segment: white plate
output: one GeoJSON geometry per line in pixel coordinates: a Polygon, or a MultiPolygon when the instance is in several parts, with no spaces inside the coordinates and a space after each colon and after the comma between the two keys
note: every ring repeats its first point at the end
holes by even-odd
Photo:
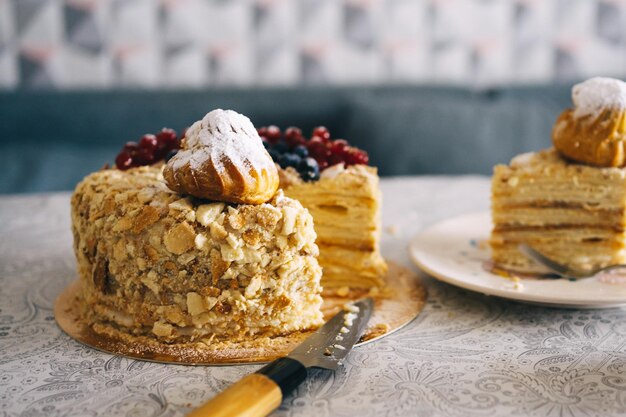
{"type": "Polygon", "coordinates": [[[551,306],[581,308],[604,308],[613,307],[626,303],[626,285],[601,283],[597,278],[590,278],[578,281],[558,280],[522,279],[518,285],[513,281],[489,272],[484,267],[490,256],[486,243],[491,229],[490,214],[485,212],[466,215],[446,220],[428,228],[413,239],[410,245],[410,254],[415,263],[425,272],[447,283],[481,293],[521,301],[551,306]]]}

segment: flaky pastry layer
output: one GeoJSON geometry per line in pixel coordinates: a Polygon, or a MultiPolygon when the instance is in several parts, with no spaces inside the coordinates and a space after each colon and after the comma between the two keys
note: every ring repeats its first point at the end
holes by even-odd
{"type": "Polygon", "coordinates": [[[281,183],[286,195],[299,201],[308,209],[313,217],[320,251],[319,261],[324,271],[322,281],[323,287],[345,287],[361,288],[380,287],[385,284],[382,279],[388,268],[380,252],[381,218],[381,196],[376,168],[363,165],[353,165],[333,176],[324,176],[317,182],[304,182],[288,171],[281,171],[281,183]]]}
{"type": "Polygon", "coordinates": [[[600,168],[568,162],[552,148],[535,153],[521,155],[513,159],[509,166],[499,165],[495,167],[492,182],[492,217],[494,225],[490,241],[494,262],[503,267],[524,272],[533,272],[540,269],[516,248],[521,243],[526,243],[556,260],[573,267],[588,268],[604,266],[609,264],[626,262],[626,236],[624,232],[626,224],[626,168],[600,168]]]}

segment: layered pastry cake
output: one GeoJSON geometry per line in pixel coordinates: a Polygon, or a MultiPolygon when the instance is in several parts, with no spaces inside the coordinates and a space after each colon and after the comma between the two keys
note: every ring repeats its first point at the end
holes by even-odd
{"type": "Polygon", "coordinates": [[[327,288],[363,288],[380,287],[384,285],[383,277],[388,268],[380,253],[379,243],[380,237],[380,200],[379,179],[375,168],[363,165],[355,165],[346,168],[340,164],[322,171],[319,182],[304,182],[300,176],[288,171],[281,174],[281,185],[285,190],[286,195],[297,200],[309,210],[314,219],[314,223],[320,254],[318,259],[323,268],[323,286],[327,288]]]}
{"type": "Polygon", "coordinates": [[[349,288],[371,289],[385,286],[383,277],[387,270],[387,266],[381,254],[379,245],[381,230],[381,196],[376,168],[367,165],[369,161],[367,153],[348,144],[345,140],[339,139],[332,140],[329,131],[322,126],[314,129],[310,138],[305,138],[300,129],[292,127],[282,132],[275,126],[259,128],[259,133],[271,155],[279,167],[280,184],[286,195],[299,201],[312,214],[320,252],[319,261],[323,269],[322,285],[327,289],[340,291],[349,288]]]}
{"type": "Polygon", "coordinates": [[[526,243],[554,260],[570,266],[586,269],[626,262],[626,157],[624,151],[626,136],[626,83],[615,79],[595,78],[577,85],[573,89],[574,108],[566,110],[560,115],[554,127],[552,136],[554,148],[515,157],[509,165],[495,166],[492,184],[492,214],[494,227],[490,239],[493,260],[497,266],[517,272],[538,272],[540,268],[518,250],[519,243],[526,243]]]}
{"type": "Polygon", "coordinates": [[[277,190],[279,182],[277,169],[248,118],[231,111],[214,110],[189,128],[179,150],[176,136],[166,130],[156,136],[146,135],[138,144],[128,143],[116,158],[117,168],[103,170],[89,175],[77,186],[72,198],[72,227],[80,281],[84,319],[95,332],[117,337],[142,337],[166,343],[237,341],[285,334],[317,327],[322,323],[320,287],[321,269],[316,258],[318,254],[312,217],[300,203],[277,190]],[[178,151],[164,166],[157,161],[171,151],[178,151]]]}

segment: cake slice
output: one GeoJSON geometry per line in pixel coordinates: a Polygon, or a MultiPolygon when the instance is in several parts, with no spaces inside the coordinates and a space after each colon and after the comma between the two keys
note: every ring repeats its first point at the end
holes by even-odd
{"type": "Polygon", "coordinates": [[[499,266],[518,272],[537,272],[541,269],[517,249],[520,243],[526,243],[554,260],[575,267],[585,269],[619,263],[626,263],[626,169],[613,167],[594,167],[566,161],[554,148],[521,155],[514,158],[509,165],[495,166],[492,184],[492,207],[493,229],[490,241],[493,261],[499,266]]]}
{"type": "Polygon", "coordinates": [[[540,268],[518,250],[519,243],[525,243],[552,259],[565,265],[581,269],[588,269],[626,262],[625,236],[626,215],[626,83],[616,79],[596,77],[576,85],[571,89],[574,108],[564,110],[555,123],[552,133],[554,148],[518,156],[512,160],[510,166],[495,166],[492,185],[492,207],[493,229],[491,236],[492,259],[498,267],[521,272],[537,272],[540,268]]]}
{"type": "Polygon", "coordinates": [[[297,200],[309,210],[314,219],[314,225],[317,235],[317,241],[320,251],[319,262],[323,269],[322,286],[332,288],[341,287],[362,288],[381,287],[385,284],[382,278],[388,268],[381,255],[379,245],[381,227],[380,222],[381,194],[379,188],[379,179],[375,168],[364,165],[355,165],[345,168],[341,164],[323,171],[318,182],[305,182],[291,169],[281,176],[281,183],[286,195],[297,200]]]}
{"type": "Polygon", "coordinates": [[[367,165],[369,161],[367,153],[349,145],[347,141],[340,139],[331,140],[330,134],[326,128],[318,127],[313,130],[311,138],[306,139],[298,128],[291,127],[282,132],[274,126],[260,128],[259,133],[274,160],[280,167],[280,185],[286,195],[299,201],[313,216],[320,254],[318,259],[323,269],[322,284],[324,288],[342,291],[346,288],[368,289],[385,286],[384,278],[387,266],[380,252],[381,216],[381,192],[376,168],[367,165]]]}

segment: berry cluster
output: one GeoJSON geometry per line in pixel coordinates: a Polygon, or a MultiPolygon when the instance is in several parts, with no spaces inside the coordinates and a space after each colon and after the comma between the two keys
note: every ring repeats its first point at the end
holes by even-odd
{"type": "Polygon", "coordinates": [[[319,172],[332,165],[343,163],[347,166],[358,164],[366,164],[370,161],[368,154],[364,151],[355,147],[349,146],[348,142],[342,139],[331,140],[331,135],[326,127],[320,126],[314,129],[310,138],[305,138],[300,129],[295,127],[289,127],[283,133],[277,126],[259,127],[258,133],[271,156],[283,169],[287,167],[294,167],[305,181],[313,181],[319,179],[319,172]]]}
{"type": "Polygon", "coordinates": [[[163,128],[160,132],[155,135],[151,134],[146,134],[142,136],[139,142],[127,142],[119,153],[115,159],[115,164],[118,169],[123,170],[135,167],[151,164],[164,159],[167,160],[177,152],[180,147],[180,140],[173,129],[163,128]]]}

